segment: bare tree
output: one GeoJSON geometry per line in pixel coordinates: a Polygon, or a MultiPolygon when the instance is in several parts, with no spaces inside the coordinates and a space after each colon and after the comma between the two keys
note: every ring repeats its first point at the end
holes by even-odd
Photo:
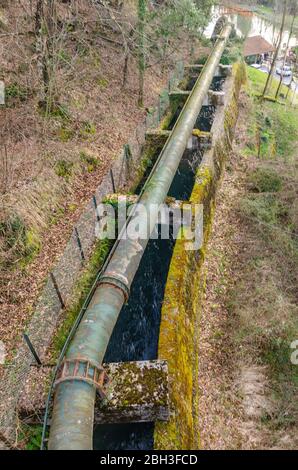
{"type": "Polygon", "coordinates": [[[285,26],[285,22],[287,10],[288,0],[285,0],[284,3],[282,22],[280,30],[278,43],[275,51],[270,70],[267,79],[261,98],[262,100],[264,99],[270,83],[272,77],[274,72],[276,63],[280,49],[282,42],[283,35],[285,26]]]}
{"type": "Polygon", "coordinates": [[[289,50],[290,43],[293,33],[294,28],[294,24],[296,17],[296,8],[295,11],[293,13],[292,21],[288,39],[286,47],[282,64],[280,77],[279,84],[276,91],[275,98],[277,99],[279,95],[280,89],[282,85],[283,81],[283,73],[286,62],[288,50],[289,50]]]}
{"type": "Polygon", "coordinates": [[[139,86],[138,105],[143,108],[144,100],[144,77],[146,64],[145,53],[145,26],[146,6],[147,0],[138,0],[138,56],[139,78],[139,86]]]}

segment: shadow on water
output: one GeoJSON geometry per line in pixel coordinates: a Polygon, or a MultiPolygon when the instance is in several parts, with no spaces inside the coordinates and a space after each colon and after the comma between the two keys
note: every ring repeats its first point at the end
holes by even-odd
{"type": "Polygon", "coordinates": [[[154,423],[131,423],[127,424],[111,424],[98,427],[95,432],[94,441],[94,449],[99,450],[148,450],[153,449],[154,441],[153,443],[154,423]]]}
{"type": "MultiPolygon", "coordinates": [[[[223,84],[225,80],[225,78],[220,76],[214,76],[212,82],[210,86],[210,90],[217,91],[222,91],[223,84]]],[[[198,77],[194,77],[190,78],[186,89],[187,91],[191,91],[193,88],[196,82],[198,77]]]]}
{"type": "MultiPolygon", "coordinates": [[[[215,106],[202,106],[200,113],[195,124],[195,128],[200,129],[200,130],[210,132],[211,128],[213,122],[215,110],[215,106]]],[[[173,116],[168,128],[171,130],[173,129],[176,122],[182,110],[182,106],[177,109],[177,110],[173,116]]]]}
{"type": "MultiPolygon", "coordinates": [[[[175,243],[171,236],[169,240],[149,240],[148,244],[131,288],[131,294],[128,302],[122,309],[112,335],[105,355],[104,362],[116,362],[152,360],[157,358],[161,311],[168,272],[175,243]]],[[[149,450],[153,448],[154,423],[130,423],[128,424],[121,424],[99,425],[94,428],[94,450],[149,450]]],[[[169,191],[169,195],[179,200],[189,200],[194,184],[196,171],[201,161],[202,155],[200,149],[186,150],[183,156],[169,191]]],[[[199,125],[211,128],[211,118],[202,113],[199,118],[199,125]]]]}

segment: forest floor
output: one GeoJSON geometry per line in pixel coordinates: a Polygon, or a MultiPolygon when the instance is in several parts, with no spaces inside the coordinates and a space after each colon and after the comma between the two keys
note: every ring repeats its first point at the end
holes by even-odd
{"type": "MultiPolygon", "coordinates": [[[[177,39],[179,46],[163,65],[157,64],[145,72],[145,98],[144,109],[137,106],[138,78],[136,59],[131,58],[129,62],[127,84],[123,86],[124,52],[118,44],[104,40],[93,26],[86,27],[83,31],[64,41],[59,51],[60,63],[59,73],[55,78],[61,105],[56,114],[44,117],[38,109],[38,86],[34,50],[34,35],[17,36],[12,32],[31,28],[26,22],[31,2],[24,2],[24,15],[17,4],[8,4],[2,11],[7,33],[2,38],[3,53],[0,63],[6,86],[6,106],[0,106],[0,289],[0,339],[6,343],[7,360],[11,359],[19,339],[33,312],[36,301],[47,276],[63,252],[74,226],[86,204],[90,199],[114,160],[119,154],[138,124],[143,121],[148,109],[156,105],[159,93],[167,86],[169,76],[177,62],[190,56],[190,45],[187,37],[177,39]]],[[[207,52],[198,47],[199,54],[207,52]]]]}
{"type": "Polygon", "coordinates": [[[298,136],[297,109],[266,103],[260,104],[253,95],[262,80],[260,72],[249,70],[249,85],[240,97],[240,112],[233,151],[227,166],[217,198],[217,205],[214,223],[206,260],[207,285],[200,327],[200,357],[199,380],[201,395],[199,406],[201,449],[298,449],[298,405],[297,401],[298,365],[294,365],[295,358],[293,342],[298,340],[298,242],[298,162],[297,158],[298,136]]]}

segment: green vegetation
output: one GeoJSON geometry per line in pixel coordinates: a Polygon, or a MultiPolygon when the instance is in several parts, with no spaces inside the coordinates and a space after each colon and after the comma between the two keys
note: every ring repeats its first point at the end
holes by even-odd
{"type": "Polygon", "coordinates": [[[40,450],[41,441],[42,435],[42,426],[38,425],[33,426],[29,426],[23,423],[22,422],[21,430],[18,436],[19,444],[20,445],[26,449],[24,450],[40,450]]]}
{"type": "Polygon", "coordinates": [[[249,175],[250,181],[252,185],[252,189],[260,193],[271,192],[277,192],[281,190],[282,186],[282,178],[278,175],[276,171],[271,169],[265,168],[258,168],[253,172],[249,175]]]}
{"type": "Polygon", "coordinates": [[[62,104],[58,102],[54,102],[50,103],[40,102],[38,108],[39,112],[43,117],[48,118],[55,118],[61,120],[62,122],[65,121],[67,122],[71,120],[71,115],[69,110],[66,105],[62,104]]]}
{"type": "Polygon", "coordinates": [[[65,126],[62,126],[58,131],[58,136],[60,141],[65,143],[72,139],[74,135],[74,131],[70,128],[65,126]]]}
{"type": "Polygon", "coordinates": [[[29,90],[20,84],[16,82],[13,83],[5,87],[5,94],[6,102],[8,106],[13,106],[14,103],[18,101],[23,102],[27,100],[29,96],[29,90]]]}
{"type": "Polygon", "coordinates": [[[71,177],[74,164],[72,162],[64,160],[58,160],[56,163],[54,168],[56,173],[59,177],[65,178],[67,180],[71,177]]]}
{"type": "MultiPolygon", "coordinates": [[[[252,85],[250,89],[251,93],[255,96],[260,96],[264,89],[267,78],[267,74],[253,67],[248,66],[248,76],[250,81],[252,85]]],[[[273,79],[270,94],[271,96],[275,96],[275,94],[279,84],[279,80],[273,79]]],[[[286,96],[288,92],[288,86],[282,85],[280,92],[281,95],[286,96]]],[[[293,97],[292,92],[290,92],[290,96],[293,97]]]]}
{"type": "Polygon", "coordinates": [[[236,293],[231,293],[231,305],[239,316],[239,323],[235,337],[236,344],[241,345],[244,351],[254,351],[255,360],[268,367],[271,383],[273,402],[279,403],[270,414],[263,417],[263,423],[272,430],[290,429],[297,421],[298,411],[293,399],[298,380],[298,368],[290,362],[291,350],[290,345],[297,337],[298,325],[297,314],[298,242],[297,236],[298,230],[297,210],[298,202],[298,177],[296,152],[298,139],[298,128],[297,111],[287,102],[283,105],[266,101],[260,102],[256,96],[262,87],[263,73],[249,68],[250,119],[247,125],[247,142],[243,154],[248,164],[247,183],[247,194],[241,198],[239,208],[240,214],[247,222],[248,229],[255,243],[251,243],[251,257],[246,266],[236,293]],[[261,152],[258,151],[256,142],[260,141],[261,134],[261,152]],[[275,147],[275,152],[270,151],[270,141],[275,147]]]}
{"type": "Polygon", "coordinates": [[[27,90],[19,84],[15,82],[13,84],[6,86],[5,91],[6,97],[9,98],[17,98],[21,100],[22,101],[26,99],[27,97],[27,90]]]}
{"type": "Polygon", "coordinates": [[[87,139],[91,136],[94,136],[96,133],[96,127],[94,123],[88,121],[84,121],[86,122],[83,122],[80,130],[80,135],[83,139],[87,139]]]}
{"type": "MultiPolygon", "coordinates": [[[[298,135],[297,110],[289,105],[292,99],[291,92],[288,99],[284,101],[283,105],[266,100],[261,104],[258,103],[258,99],[263,89],[266,79],[266,74],[251,67],[248,67],[248,76],[250,84],[248,91],[253,100],[254,111],[249,115],[249,124],[247,128],[246,147],[243,154],[258,156],[262,159],[268,159],[277,158],[292,159],[296,148],[298,135]]],[[[278,82],[274,79],[272,83],[271,91],[273,92],[277,89],[278,82]]],[[[288,88],[283,86],[282,90],[286,96],[288,88]]]]}
{"type": "Polygon", "coordinates": [[[69,306],[64,314],[64,320],[53,342],[53,354],[57,358],[64,345],[73,324],[79,314],[96,278],[98,273],[104,262],[113,244],[113,240],[97,240],[93,253],[88,263],[76,284],[73,294],[74,303],[69,306]]]}
{"type": "Polygon", "coordinates": [[[0,238],[4,242],[6,258],[3,254],[3,262],[10,266],[18,259],[20,261],[21,267],[26,267],[38,253],[40,249],[40,239],[37,233],[32,229],[28,229],[21,218],[17,216],[15,216],[6,220],[0,221],[0,238]]]}
{"type": "Polygon", "coordinates": [[[101,88],[103,89],[108,87],[109,82],[106,78],[99,76],[96,80],[97,85],[101,88]]]}
{"type": "Polygon", "coordinates": [[[229,41],[229,42],[225,50],[221,59],[221,63],[225,65],[229,65],[241,60],[242,60],[243,39],[234,39],[233,41],[229,41]]]}
{"type": "Polygon", "coordinates": [[[98,167],[100,163],[98,159],[98,158],[95,157],[89,154],[84,151],[81,151],[80,154],[80,159],[87,171],[91,173],[92,172],[98,167]]]}

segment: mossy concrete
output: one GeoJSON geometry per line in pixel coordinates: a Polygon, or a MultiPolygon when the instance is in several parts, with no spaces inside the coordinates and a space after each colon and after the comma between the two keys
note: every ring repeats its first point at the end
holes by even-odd
{"type": "MultiPolygon", "coordinates": [[[[142,361],[115,363],[103,364],[110,381],[105,388],[106,397],[103,401],[99,394],[97,394],[94,415],[94,424],[115,423],[164,421],[169,419],[168,370],[166,361],[153,360],[151,361],[142,361]]],[[[23,389],[18,404],[18,416],[26,425],[37,425],[42,422],[45,411],[45,405],[49,383],[49,372],[53,372],[53,367],[31,367],[30,376],[23,389]]]]}
{"type": "Polygon", "coordinates": [[[232,76],[227,79],[225,85],[225,104],[217,109],[212,130],[212,147],[204,155],[203,160],[197,172],[195,184],[190,200],[191,204],[204,204],[204,234],[202,248],[197,251],[186,251],[185,246],[186,240],[181,239],[177,240],[169,270],[162,311],[158,355],[160,359],[167,360],[169,369],[169,378],[171,417],[168,423],[156,422],[154,439],[155,449],[176,450],[199,449],[198,413],[199,383],[198,370],[199,320],[205,284],[205,280],[202,267],[204,263],[205,251],[211,229],[215,203],[216,190],[224,167],[224,163],[230,150],[238,114],[238,97],[241,86],[245,79],[245,67],[243,63],[238,63],[233,66],[232,76]]]}

